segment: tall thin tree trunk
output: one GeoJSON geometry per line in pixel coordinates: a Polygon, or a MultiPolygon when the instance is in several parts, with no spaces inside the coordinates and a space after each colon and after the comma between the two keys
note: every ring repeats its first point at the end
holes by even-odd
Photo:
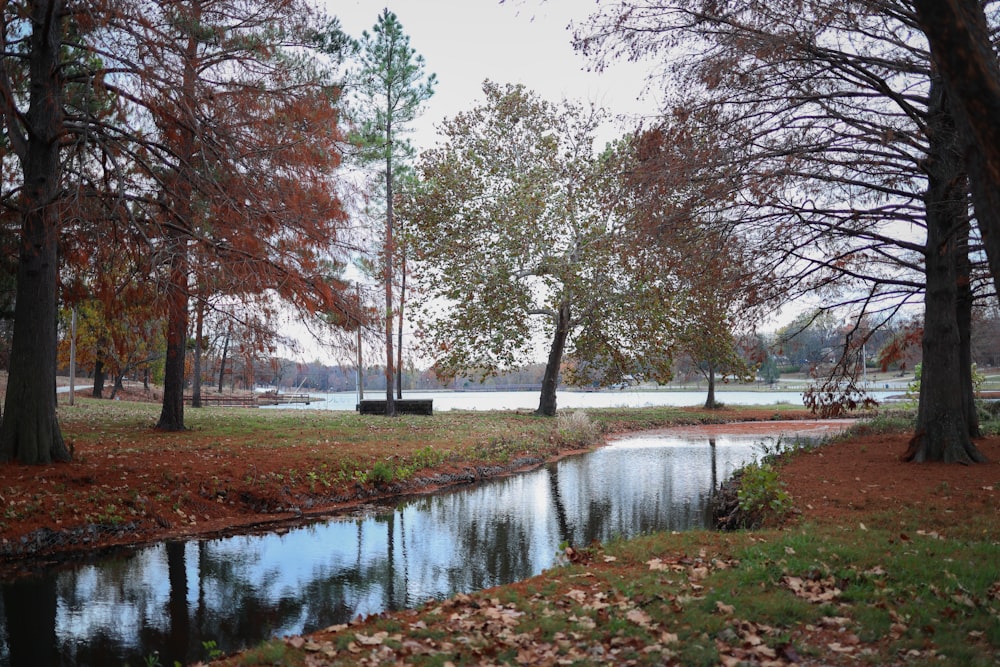
{"type": "Polygon", "coordinates": [[[919,25],[927,37],[934,66],[940,73],[950,98],[950,105],[960,138],[960,147],[968,162],[971,190],[981,237],[995,287],[1000,284],[1000,123],[1000,70],[983,4],[980,0],[913,0],[919,25]]]}
{"type": "Polygon", "coordinates": [[[202,363],[202,348],[203,332],[204,310],[204,303],[200,298],[197,303],[196,315],[195,338],[195,345],[193,361],[193,365],[192,408],[198,408],[202,407],[202,371],[201,367],[202,363]]]}
{"type": "Polygon", "coordinates": [[[398,334],[397,343],[397,357],[396,378],[397,398],[402,400],[403,368],[403,336],[404,312],[406,289],[406,266],[405,247],[401,259],[401,283],[399,301],[398,334]]]}
{"type": "Polygon", "coordinates": [[[571,310],[569,302],[565,301],[561,305],[556,315],[556,325],[543,377],[539,405],[536,414],[547,416],[555,416],[557,409],[556,395],[559,381],[561,363],[570,328],[571,316],[571,310]]]}
{"type": "Polygon", "coordinates": [[[62,4],[59,0],[39,1],[30,4],[32,33],[29,38],[29,107],[26,115],[19,119],[25,127],[15,126],[12,115],[7,117],[8,144],[14,148],[21,163],[24,180],[21,196],[22,216],[18,260],[15,310],[8,379],[2,421],[0,425],[0,460],[16,460],[31,464],[70,460],[71,456],[60,431],[56,411],[57,283],[59,214],[57,209],[60,178],[59,146],[63,128],[60,50],[62,43],[62,4]]]}
{"type": "Polygon", "coordinates": [[[230,322],[224,340],[220,363],[219,377],[218,382],[218,393],[223,393],[225,371],[229,346],[232,330],[232,325],[230,322]]]}
{"type": "Polygon", "coordinates": [[[704,405],[705,409],[715,409],[718,407],[715,396],[715,370],[713,362],[708,362],[708,372],[707,376],[708,382],[708,391],[705,403],[704,405]]]}
{"type": "MultiPolygon", "coordinates": [[[[389,150],[386,167],[387,212],[385,234],[385,252],[383,272],[385,287],[385,324],[386,358],[385,376],[386,388],[386,397],[385,416],[396,416],[396,407],[393,389],[395,375],[394,370],[393,337],[393,292],[392,287],[394,246],[393,231],[392,171],[391,150],[389,150]]],[[[387,128],[387,141],[391,143],[392,139],[392,129],[390,124],[387,128]]]]}
{"type": "Polygon", "coordinates": [[[981,436],[978,412],[975,399],[975,391],[972,373],[972,313],[974,300],[971,287],[971,262],[969,256],[969,243],[970,225],[964,223],[956,233],[956,317],[960,340],[959,357],[959,369],[963,393],[963,403],[965,410],[969,436],[974,439],[981,436]]]}

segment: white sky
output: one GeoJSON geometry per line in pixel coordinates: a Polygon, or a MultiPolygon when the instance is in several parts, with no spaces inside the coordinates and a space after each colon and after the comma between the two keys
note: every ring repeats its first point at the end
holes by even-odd
{"type": "Polygon", "coordinates": [[[522,83],[545,99],[556,102],[563,97],[582,102],[592,102],[616,114],[650,113],[656,109],[655,97],[644,95],[647,66],[622,63],[600,74],[586,71],[589,62],[572,48],[570,22],[583,22],[598,6],[597,0],[507,0],[502,4],[497,0],[324,0],[329,13],[339,17],[343,30],[356,39],[367,29],[370,33],[384,7],[396,14],[416,53],[425,57],[426,71],[437,75],[438,82],[435,94],[425,105],[423,114],[413,126],[412,141],[419,151],[429,148],[437,141],[435,128],[443,120],[475,106],[482,100],[482,83],[486,78],[500,84],[522,83]]]}
{"type": "MultiPolygon", "coordinates": [[[[331,14],[339,18],[343,31],[358,40],[364,30],[371,31],[384,7],[395,13],[415,52],[425,58],[425,71],[437,75],[435,93],[424,105],[422,114],[413,125],[409,137],[419,153],[438,142],[437,127],[443,121],[482,103],[482,84],[487,78],[499,84],[522,83],[544,99],[555,102],[563,98],[595,104],[617,116],[634,117],[656,113],[656,95],[646,95],[646,76],[650,65],[619,63],[599,74],[588,70],[588,60],[573,50],[571,22],[582,23],[598,8],[597,0],[506,0],[502,5],[499,0],[319,0],[331,14]]],[[[315,343],[307,333],[294,334],[301,326],[292,320],[287,327],[304,348],[301,353],[287,355],[302,360],[319,359],[331,364],[343,361],[342,352],[315,343]]],[[[613,139],[635,123],[614,121],[598,138],[598,147],[613,139]]]]}

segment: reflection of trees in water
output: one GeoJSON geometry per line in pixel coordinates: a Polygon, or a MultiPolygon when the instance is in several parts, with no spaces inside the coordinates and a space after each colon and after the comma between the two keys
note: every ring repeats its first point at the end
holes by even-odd
{"type": "MultiPolygon", "coordinates": [[[[581,545],[636,533],[705,525],[703,509],[712,490],[746,454],[705,440],[674,450],[611,452],[612,447],[589,456],[571,458],[539,471],[415,500],[379,516],[307,527],[279,535],[246,536],[207,542],[165,544],[93,566],[54,574],[30,594],[33,635],[24,634],[23,593],[5,586],[0,605],[0,619],[17,639],[0,646],[0,661],[20,650],[39,650],[54,643],[36,635],[59,636],[62,664],[137,664],[158,649],[162,664],[187,663],[206,658],[203,641],[214,640],[226,652],[281,634],[305,632],[348,621],[357,614],[412,606],[428,599],[523,579],[547,567],[561,541],[581,545]],[[295,547],[309,544],[310,558],[295,547]],[[31,643],[16,643],[30,636],[31,643]]],[[[28,664],[46,664],[42,655],[28,664]]]]}
{"type": "Polygon", "coordinates": [[[496,480],[457,492],[421,499],[407,506],[403,512],[411,518],[410,538],[406,541],[411,603],[419,603],[430,597],[440,597],[456,591],[470,591],[529,576],[536,571],[529,546],[537,523],[544,521],[519,509],[524,497],[534,494],[533,483],[526,480],[527,475],[496,480]]]}
{"type": "Polygon", "coordinates": [[[2,602],[7,620],[6,627],[7,645],[10,663],[14,665],[29,665],[43,667],[60,664],[56,648],[56,630],[55,623],[57,600],[55,580],[49,577],[32,578],[3,584],[2,602]]]}

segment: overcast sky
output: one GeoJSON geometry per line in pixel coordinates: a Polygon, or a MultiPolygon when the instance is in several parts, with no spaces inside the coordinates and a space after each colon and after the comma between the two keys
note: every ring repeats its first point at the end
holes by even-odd
{"type": "Polygon", "coordinates": [[[471,108],[482,101],[482,83],[486,78],[498,83],[522,83],[545,99],[556,101],[564,97],[583,102],[592,102],[616,114],[632,114],[654,110],[656,100],[644,94],[645,67],[624,62],[601,74],[586,71],[588,61],[572,49],[570,22],[584,22],[597,5],[596,0],[508,0],[502,4],[497,0],[325,0],[330,13],[339,17],[343,29],[357,40],[365,29],[370,32],[384,7],[396,14],[414,50],[425,58],[427,71],[437,74],[438,82],[435,94],[425,105],[425,111],[415,125],[411,138],[418,151],[431,147],[437,138],[434,128],[444,119],[471,108]]]}

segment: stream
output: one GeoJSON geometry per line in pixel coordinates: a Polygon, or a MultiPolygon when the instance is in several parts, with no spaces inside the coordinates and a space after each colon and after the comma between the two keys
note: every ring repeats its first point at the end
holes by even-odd
{"type": "MultiPolygon", "coordinates": [[[[729,434],[699,435],[692,428],[681,434],[657,432],[624,436],[593,452],[564,459],[529,472],[432,494],[401,499],[396,507],[368,507],[351,516],[337,517],[268,533],[163,543],[57,566],[29,578],[0,583],[0,667],[144,665],[155,656],[163,666],[208,659],[211,647],[229,653],[273,637],[307,633],[363,615],[418,606],[427,601],[525,579],[553,566],[561,543],[584,545],[656,531],[707,528],[711,492],[737,468],[761,455],[764,446],[775,447],[781,425],[768,435],[729,434]]],[[[825,435],[830,431],[818,428],[812,435],[825,435]]]]}

